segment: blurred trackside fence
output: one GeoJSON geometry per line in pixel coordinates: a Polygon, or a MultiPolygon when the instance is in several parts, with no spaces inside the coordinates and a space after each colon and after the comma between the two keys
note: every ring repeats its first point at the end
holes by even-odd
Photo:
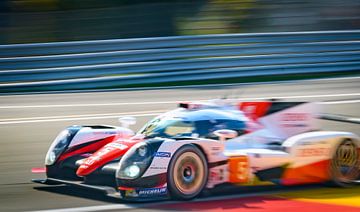
{"type": "Polygon", "coordinates": [[[195,85],[198,80],[222,80],[230,78],[312,73],[360,71],[360,29],[350,31],[325,31],[303,32],[269,33],[231,34],[145,38],[69,42],[23,44],[0,45],[0,93],[12,92],[93,89],[149,85],[163,83],[171,83],[193,81],[195,85]]]}

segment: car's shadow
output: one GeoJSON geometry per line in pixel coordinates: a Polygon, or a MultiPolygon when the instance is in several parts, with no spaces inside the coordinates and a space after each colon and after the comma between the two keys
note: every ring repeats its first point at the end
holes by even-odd
{"type": "Polygon", "coordinates": [[[119,203],[121,200],[114,198],[109,197],[104,195],[104,193],[99,191],[93,191],[89,192],[89,190],[85,189],[81,189],[81,188],[64,185],[53,185],[49,186],[37,186],[33,188],[40,191],[43,191],[53,193],[64,195],[77,197],[94,200],[112,203],[119,203]]]}
{"type": "Polygon", "coordinates": [[[33,188],[42,191],[77,197],[99,201],[129,205],[133,208],[144,209],[167,210],[174,210],[178,211],[185,210],[199,211],[200,210],[211,210],[219,208],[224,209],[238,209],[243,208],[252,209],[262,209],[255,205],[258,205],[265,202],[273,202],[282,200],[274,196],[278,194],[290,194],[287,198],[292,199],[291,193],[296,193],[297,194],[296,198],[305,198],[315,200],[330,198],[338,198],[351,197],[360,192],[360,185],[352,189],[344,188],[329,188],[322,185],[307,185],[286,187],[282,186],[259,186],[245,187],[223,186],[207,191],[200,197],[191,201],[156,200],[146,201],[126,201],[121,199],[109,197],[100,191],[93,191],[89,192],[89,190],[65,185],[49,186],[38,186],[33,188]]]}

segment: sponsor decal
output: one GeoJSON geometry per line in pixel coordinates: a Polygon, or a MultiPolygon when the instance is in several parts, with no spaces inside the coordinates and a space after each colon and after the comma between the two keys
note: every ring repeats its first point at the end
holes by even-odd
{"type": "Polygon", "coordinates": [[[330,154],[330,148],[309,148],[305,149],[298,149],[297,152],[297,156],[300,157],[307,157],[322,156],[326,156],[330,154]]]}
{"type": "Polygon", "coordinates": [[[115,149],[118,149],[123,150],[128,148],[128,146],[118,143],[114,142],[108,144],[102,149],[96,152],[97,153],[87,158],[81,166],[83,167],[81,168],[86,168],[92,165],[96,162],[102,160],[102,157],[107,154],[108,154],[115,149]]]}
{"type": "Polygon", "coordinates": [[[254,105],[246,105],[245,107],[244,105],[243,112],[248,115],[249,114],[251,114],[255,112],[256,110],[256,106],[254,105]]]}
{"type": "Polygon", "coordinates": [[[221,150],[221,147],[219,146],[215,146],[210,148],[212,149],[210,150],[217,151],[221,150]]]}
{"type": "Polygon", "coordinates": [[[114,142],[107,144],[107,147],[112,147],[122,150],[124,150],[128,148],[128,146],[120,143],[114,142]]]}
{"type": "Polygon", "coordinates": [[[256,158],[261,158],[261,154],[257,153],[255,153],[254,156],[256,158]]]}
{"type": "Polygon", "coordinates": [[[215,146],[211,148],[211,155],[215,156],[219,154],[220,153],[222,153],[222,148],[219,146],[215,146]]]}
{"type": "Polygon", "coordinates": [[[137,190],[126,190],[125,192],[125,196],[130,197],[138,197],[139,196],[137,192],[135,191],[137,190]]]}
{"type": "Polygon", "coordinates": [[[300,144],[299,145],[305,146],[308,145],[323,144],[327,144],[327,142],[325,141],[302,141],[298,143],[300,144]]]}
{"type": "Polygon", "coordinates": [[[165,195],[167,194],[167,188],[165,187],[161,187],[163,188],[152,188],[140,190],[138,190],[138,194],[141,198],[141,196],[144,197],[150,196],[165,195]]]}
{"type": "Polygon", "coordinates": [[[168,168],[166,167],[162,167],[150,166],[149,169],[158,170],[165,170],[168,168]]]}
{"type": "Polygon", "coordinates": [[[155,152],[154,157],[169,157],[167,158],[171,157],[171,153],[169,152],[155,152]]]}
{"type": "Polygon", "coordinates": [[[241,156],[239,157],[233,157],[229,158],[229,169],[230,173],[229,180],[231,183],[245,183],[249,181],[249,177],[250,169],[248,159],[246,156],[241,156]]]}
{"type": "Polygon", "coordinates": [[[85,161],[86,162],[81,165],[81,166],[85,168],[85,167],[88,168],[86,167],[93,165],[91,164],[95,164],[93,163],[97,161],[95,160],[99,160],[99,158],[89,158],[85,161]]]}
{"type": "Polygon", "coordinates": [[[113,135],[117,133],[118,132],[112,131],[100,131],[98,132],[93,132],[94,135],[113,135]]]}
{"type": "Polygon", "coordinates": [[[298,127],[306,127],[309,125],[305,124],[282,124],[281,126],[285,128],[298,127]]]}
{"type": "Polygon", "coordinates": [[[282,121],[304,121],[308,120],[310,114],[306,113],[284,113],[282,117],[282,121]]]}
{"type": "Polygon", "coordinates": [[[309,119],[311,118],[309,113],[284,113],[281,117],[280,121],[282,122],[281,126],[285,128],[300,127],[307,127],[309,119]]]}
{"type": "Polygon", "coordinates": [[[203,105],[199,104],[188,104],[188,109],[197,110],[195,109],[200,109],[204,106],[203,105]]]}
{"type": "Polygon", "coordinates": [[[216,170],[211,170],[210,173],[210,180],[213,181],[217,182],[219,181],[223,181],[224,179],[224,170],[222,169],[218,169],[216,170]]]}
{"type": "Polygon", "coordinates": [[[101,156],[103,156],[107,154],[112,151],[112,148],[111,148],[107,146],[106,147],[97,151],[96,154],[93,155],[97,155],[95,156],[101,158],[101,156]]]}

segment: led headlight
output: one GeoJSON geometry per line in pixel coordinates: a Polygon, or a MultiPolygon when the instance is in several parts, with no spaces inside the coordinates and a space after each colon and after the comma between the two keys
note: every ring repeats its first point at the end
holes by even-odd
{"type": "Polygon", "coordinates": [[[70,141],[71,134],[69,130],[67,129],[63,131],[56,137],[56,138],[51,145],[46,155],[45,161],[45,165],[50,165],[54,164],[57,159],[62,152],[66,149],[70,141]]]}
{"type": "Polygon", "coordinates": [[[140,173],[140,169],[139,166],[135,165],[131,165],[127,167],[127,169],[126,167],[124,171],[125,175],[130,176],[128,177],[134,178],[138,177],[140,173]]]}
{"type": "Polygon", "coordinates": [[[119,164],[119,168],[116,173],[116,177],[122,179],[134,179],[140,177],[146,170],[150,164],[152,160],[152,151],[149,145],[148,145],[144,142],[142,142],[135,145],[130,149],[126,152],[126,153],[121,159],[119,164]]]}

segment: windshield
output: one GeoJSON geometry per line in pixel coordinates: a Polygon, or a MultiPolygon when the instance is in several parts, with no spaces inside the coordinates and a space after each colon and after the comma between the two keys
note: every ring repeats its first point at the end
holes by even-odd
{"type": "Polygon", "coordinates": [[[143,129],[138,132],[148,138],[155,137],[164,137],[168,138],[175,137],[187,137],[189,136],[194,137],[215,138],[213,132],[220,129],[229,129],[234,130],[240,135],[244,133],[244,129],[245,125],[243,121],[233,120],[224,119],[210,120],[188,121],[180,118],[167,119],[161,118],[157,118],[145,125],[143,129]]]}
{"type": "Polygon", "coordinates": [[[185,136],[191,136],[195,129],[193,122],[187,121],[185,121],[181,119],[163,119],[157,118],[145,126],[140,132],[142,134],[146,136],[147,137],[166,137],[185,136]]]}

